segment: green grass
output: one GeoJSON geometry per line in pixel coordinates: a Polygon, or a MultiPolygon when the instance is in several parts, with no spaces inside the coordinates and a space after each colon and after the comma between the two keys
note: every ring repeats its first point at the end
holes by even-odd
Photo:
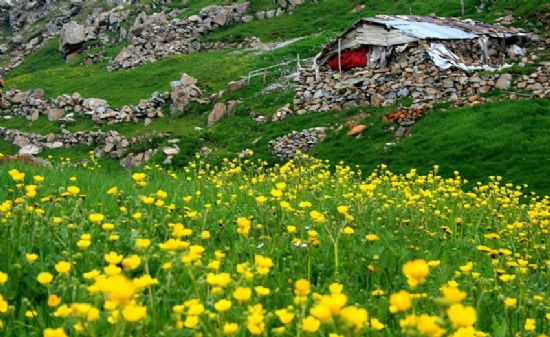
{"type": "Polygon", "coordinates": [[[311,153],[315,156],[335,160],[343,160],[371,169],[380,163],[387,163],[394,171],[403,172],[415,167],[424,172],[439,164],[443,173],[450,174],[454,170],[460,170],[463,176],[471,180],[483,180],[492,175],[500,175],[515,183],[527,183],[534,190],[542,194],[550,195],[550,182],[546,174],[550,169],[550,136],[547,131],[550,126],[550,102],[546,100],[522,100],[487,104],[482,106],[434,112],[421,119],[413,128],[411,136],[403,139],[394,146],[384,146],[385,142],[393,142],[393,133],[383,133],[380,125],[374,120],[374,127],[369,127],[363,138],[357,139],[347,136],[343,132],[331,136],[320,146],[313,149],[311,153]]]}

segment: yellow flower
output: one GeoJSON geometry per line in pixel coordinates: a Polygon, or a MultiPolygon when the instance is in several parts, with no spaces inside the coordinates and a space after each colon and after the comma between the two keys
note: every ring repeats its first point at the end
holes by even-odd
{"type": "Polygon", "coordinates": [[[314,333],[319,329],[321,323],[319,320],[312,316],[308,316],[302,320],[302,327],[305,332],[314,333]]]}
{"type": "Polygon", "coordinates": [[[192,329],[199,325],[199,320],[198,316],[187,316],[185,321],[184,322],[184,326],[187,328],[192,329]]]}
{"type": "Polygon", "coordinates": [[[344,307],[340,313],[340,316],[349,323],[354,326],[356,330],[363,328],[368,321],[368,313],[365,309],[353,306],[344,307]]]}
{"type": "Polygon", "coordinates": [[[338,213],[343,214],[347,214],[349,211],[349,206],[341,205],[337,207],[337,209],[338,213]]]}
{"type": "Polygon", "coordinates": [[[330,308],[324,305],[320,304],[317,304],[310,309],[310,314],[316,318],[323,322],[329,321],[332,317],[332,314],[330,308]]]}
{"type": "Polygon", "coordinates": [[[54,329],[50,328],[46,328],[43,332],[43,337],[68,337],[63,329],[64,328],[58,328],[54,329]]]}
{"type": "Polygon", "coordinates": [[[71,195],[75,196],[79,194],[80,192],[80,188],[76,186],[72,185],[67,187],[67,193],[68,191],[71,195]]]}
{"type": "Polygon", "coordinates": [[[524,325],[524,329],[527,331],[532,331],[536,329],[536,320],[531,318],[527,318],[525,321],[524,325]]]}
{"type": "Polygon", "coordinates": [[[27,310],[25,313],[25,317],[29,318],[30,319],[31,319],[38,316],[38,313],[36,311],[32,310],[27,310]]]}
{"type": "Polygon", "coordinates": [[[313,210],[314,211],[310,211],[309,215],[312,220],[317,223],[321,223],[325,221],[326,220],[325,216],[321,213],[317,211],[313,210]]]}
{"type": "Polygon", "coordinates": [[[2,295],[0,295],[0,313],[7,313],[9,307],[8,302],[4,299],[2,295]]]}
{"type": "Polygon", "coordinates": [[[38,258],[39,256],[37,254],[31,253],[27,253],[26,252],[25,257],[30,264],[34,263],[38,258]]]}
{"type": "Polygon", "coordinates": [[[233,293],[233,297],[237,300],[241,302],[244,302],[249,300],[252,294],[252,290],[250,288],[246,287],[238,287],[233,293]]]}
{"type": "Polygon", "coordinates": [[[136,322],[145,318],[147,313],[147,308],[144,306],[136,305],[135,303],[131,303],[131,304],[125,306],[122,312],[122,314],[125,320],[129,322],[136,322]]]}
{"type": "Polygon", "coordinates": [[[95,224],[100,224],[104,219],[104,215],[100,213],[93,213],[89,215],[89,221],[95,224]]]}
{"type": "Polygon", "coordinates": [[[452,304],[456,303],[460,303],[465,297],[466,299],[466,293],[462,291],[457,287],[449,285],[445,285],[440,288],[440,289],[444,296],[447,301],[452,304]]]}
{"type": "Polygon", "coordinates": [[[404,311],[408,310],[412,305],[411,295],[406,291],[402,290],[401,292],[395,293],[390,296],[390,310],[392,313],[404,311]]]}
{"type": "Polygon", "coordinates": [[[447,314],[454,328],[465,327],[471,327],[475,323],[477,319],[477,315],[475,309],[470,306],[464,306],[461,304],[452,304],[447,311],[447,314]]]}
{"type": "Polygon", "coordinates": [[[347,226],[343,228],[343,233],[347,235],[350,235],[354,233],[354,229],[352,227],[348,226],[347,226]]]}
{"type": "Polygon", "coordinates": [[[150,246],[151,242],[149,239],[145,239],[141,238],[143,239],[137,239],[136,242],[136,247],[141,249],[145,249],[150,246]]]}
{"type": "Polygon", "coordinates": [[[53,294],[51,294],[48,298],[48,306],[53,308],[54,307],[58,306],[61,302],[61,298],[53,294]]]}
{"type": "Polygon", "coordinates": [[[512,298],[508,297],[504,299],[504,303],[507,308],[512,308],[516,306],[517,304],[517,300],[516,298],[512,298]]]}
{"type": "Polygon", "coordinates": [[[221,299],[214,304],[214,307],[216,310],[221,312],[226,311],[230,309],[232,305],[232,302],[229,300],[225,299],[221,299]]]}
{"type": "Polygon", "coordinates": [[[306,295],[310,293],[310,283],[308,280],[304,279],[301,279],[295,282],[295,293],[298,295],[306,295]]]}
{"type": "Polygon", "coordinates": [[[262,286],[256,286],[254,289],[256,293],[260,296],[266,296],[270,294],[270,289],[262,286]]]}
{"type": "Polygon", "coordinates": [[[367,240],[372,242],[377,240],[380,238],[375,234],[369,234],[365,236],[366,240],[367,240]]]}
{"type": "Polygon", "coordinates": [[[238,331],[239,325],[236,323],[225,323],[223,327],[223,330],[224,334],[229,335],[234,335],[238,331]]]}
{"type": "Polygon", "coordinates": [[[5,284],[8,280],[8,274],[4,273],[5,272],[0,272],[0,285],[1,285],[5,284]]]}
{"type": "Polygon", "coordinates": [[[37,279],[37,280],[40,284],[45,285],[51,283],[53,279],[53,275],[47,272],[42,272],[38,274],[37,279]]]}
{"type": "Polygon", "coordinates": [[[370,323],[370,327],[375,330],[379,331],[385,328],[385,325],[376,318],[371,318],[370,323]]]}
{"type": "Polygon", "coordinates": [[[469,273],[473,268],[473,262],[468,262],[468,263],[464,265],[459,267],[460,270],[465,273],[469,273]]]}
{"type": "Polygon", "coordinates": [[[281,322],[282,324],[286,325],[290,323],[294,318],[294,313],[285,309],[279,309],[281,310],[276,310],[275,313],[281,322]]]}
{"type": "Polygon", "coordinates": [[[124,259],[123,258],[122,264],[125,270],[133,270],[137,268],[140,264],[141,262],[141,258],[137,255],[132,255],[128,257],[124,259]]]}
{"type": "Polygon", "coordinates": [[[123,304],[128,302],[134,295],[136,290],[134,284],[123,276],[119,274],[108,277],[101,281],[99,286],[101,291],[106,294],[109,300],[114,303],[119,304],[123,304]]]}
{"type": "Polygon", "coordinates": [[[71,264],[69,262],[63,261],[61,261],[56,264],[55,265],[55,269],[58,273],[63,274],[65,274],[69,272],[71,268],[71,264]]]}
{"type": "Polygon", "coordinates": [[[427,276],[429,272],[429,265],[425,260],[421,259],[411,261],[407,262],[403,267],[403,274],[407,277],[407,281],[410,286],[414,288],[420,283],[422,283],[427,276]]]}
{"type": "Polygon", "coordinates": [[[135,173],[132,175],[132,179],[136,182],[138,183],[144,181],[145,177],[146,177],[145,173],[135,173]]]}
{"type": "Polygon", "coordinates": [[[246,236],[248,235],[251,227],[251,221],[247,218],[243,217],[239,217],[236,221],[237,225],[237,233],[242,234],[240,235],[246,236]]]}
{"type": "Polygon", "coordinates": [[[119,263],[123,260],[123,256],[113,251],[112,251],[107,254],[104,255],[104,258],[107,263],[115,265],[119,263]]]}

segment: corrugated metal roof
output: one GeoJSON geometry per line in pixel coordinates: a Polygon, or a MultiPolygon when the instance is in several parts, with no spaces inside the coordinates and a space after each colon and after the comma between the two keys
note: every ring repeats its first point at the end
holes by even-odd
{"type": "Polygon", "coordinates": [[[466,36],[458,39],[470,39],[476,37],[472,35],[487,35],[495,37],[510,37],[516,35],[525,35],[518,30],[519,29],[481,23],[470,19],[462,20],[453,17],[447,18],[424,16],[398,15],[379,15],[374,17],[361,19],[361,21],[376,24],[383,25],[389,28],[399,29],[405,34],[419,34],[423,38],[444,39],[444,37],[438,37],[448,34],[451,36],[466,36]]]}
{"type": "Polygon", "coordinates": [[[428,22],[419,22],[400,19],[389,19],[385,20],[375,19],[370,19],[366,22],[383,25],[387,28],[397,29],[403,34],[420,39],[472,39],[477,38],[476,34],[469,33],[457,28],[444,25],[439,25],[428,22]]]}

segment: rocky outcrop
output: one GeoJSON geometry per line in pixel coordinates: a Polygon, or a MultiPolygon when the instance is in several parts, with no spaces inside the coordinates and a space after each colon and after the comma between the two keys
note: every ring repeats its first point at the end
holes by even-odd
{"type": "Polygon", "coordinates": [[[300,132],[293,131],[289,134],[282,136],[268,142],[268,144],[272,151],[273,155],[281,159],[287,160],[295,157],[297,152],[306,153],[314,146],[326,137],[326,128],[322,127],[317,127],[315,128],[307,129],[300,132]]]}
{"type": "Polygon", "coordinates": [[[108,69],[112,71],[134,67],[145,63],[152,62],[170,55],[185,54],[200,50],[199,36],[235,22],[243,22],[243,18],[249,7],[249,2],[218,6],[210,6],[203,9],[199,14],[183,19],[174,19],[169,22],[163,12],[153,14],[149,16],[143,13],[138,16],[130,29],[131,44],[120,52],[113,61],[109,63],[108,69]]]}
{"type": "Polygon", "coordinates": [[[161,94],[157,92],[153,93],[149,99],[143,99],[136,105],[127,105],[118,110],[111,108],[106,100],[95,98],[82,98],[78,92],[71,95],[65,94],[52,99],[44,99],[44,90],[38,89],[26,91],[22,91],[12,88],[5,94],[5,98],[2,105],[0,105],[0,114],[5,115],[13,115],[22,117],[32,120],[36,120],[42,115],[47,116],[50,121],[60,120],[67,121],[74,119],[75,114],[87,116],[98,123],[107,123],[109,124],[123,122],[146,122],[152,119],[163,116],[162,107],[165,104],[168,97],[168,93],[161,94]]]}

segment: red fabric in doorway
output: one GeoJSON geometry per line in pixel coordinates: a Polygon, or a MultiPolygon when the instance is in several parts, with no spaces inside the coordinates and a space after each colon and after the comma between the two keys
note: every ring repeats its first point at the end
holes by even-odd
{"type": "MultiPolygon", "coordinates": [[[[364,67],[368,64],[368,59],[367,54],[368,50],[365,46],[357,49],[351,50],[346,50],[341,53],[341,64],[342,70],[348,69],[356,67],[364,67]]],[[[327,61],[328,65],[334,70],[339,70],[338,61],[338,55],[335,55],[327,61]]]]}

